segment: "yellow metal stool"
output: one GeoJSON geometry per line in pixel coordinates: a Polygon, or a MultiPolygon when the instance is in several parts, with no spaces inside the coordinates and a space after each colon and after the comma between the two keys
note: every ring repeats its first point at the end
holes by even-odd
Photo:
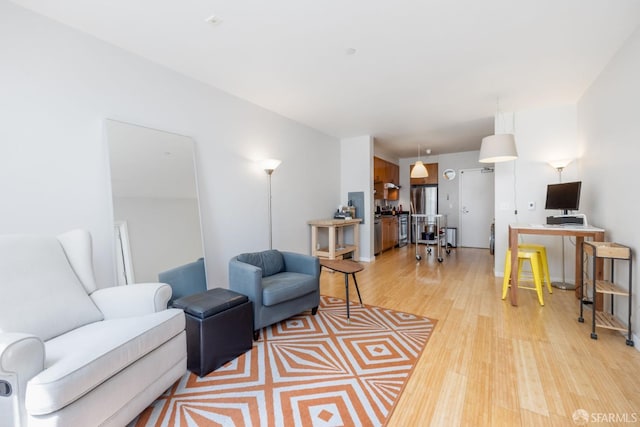
{"type": "MultiPolygon", "coordinates": [[[[544,306],[543,293],[543,287],[541,277],[541,266],[540,255],[538,252],[530,251],[518,251],[518,279],[520,282],[521,268],[523,263],[528,260],[531,265],[531,269],[533,277],[534,287],[527,287],[519,284],[519,289],[526,289],[535,290],[537,293],[540,305],[544,306]]],[[[511,251],[507,250],[505,262],[505,269],[504,276],[502,297],[503,301],[506,297],[508,288],[512,285],[510,284],[511,266],[511,251]]]]}
{"type": "Polygon", "coordinates": [[[553,293],[548,264],[548,261],[546,252],[546,248],[544,245],[528,243],[523,243],[518,245],[519,251],[535,251],[539,253],[541,264],[540,262],[541,268],[543,281],[545,282],[549,293],[553,293]]]}

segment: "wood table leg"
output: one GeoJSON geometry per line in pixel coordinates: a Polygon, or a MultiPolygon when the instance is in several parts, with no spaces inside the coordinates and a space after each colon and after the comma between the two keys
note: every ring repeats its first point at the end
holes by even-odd
{"type": "Polygon", "coordinates": [[[353,256],[354,261],[359,261],[360,256],[360,252],[359,248],[360,246],[359,229],[359,225],[357,222],[353,227],[354,240],[353,243],[355,246],[355,248],[353,256]]]}
{"type": "Polygon", "coordinates": [[[581,299],[582,297],[582,287],[578,284],[582,283],[582,277],[579,276],[582,274],[582,245],[584,242],[584,237],[580,236],[576,236],[576,254],[575,269],[576,275],[575,279],[576,289],[576,298],[581,299]]]}
{"type": "Polygon", "coordinates": [[[329,259],[335,259],[336,241],[336,230],[334,226],[329,226],[328,229],[328,241],[329,249],[328,247],[329,253],[329,259]]]}
{"type": "Polygon", "coordinates": [[[518,304],[517,300],[518,282],[518,232],[510,227],[509,228],[509,247],[511,251],[511,278],[510,297],[510,301],[512,306],[517,306],[518,304]]]}
{"type": "Polygon", "coordinates": [[[314,225],[312,225],[311,230],[311,252],[313,256],[317,256],[317,244],[318,240],[317,237],[318,231],[318,227],[314,225]]]}
{"type": "Polygon", "coordinates": [[[355,273],[352,274],[353,280],[355,285],[359,300],[361,308],[363,305],[357,282],[355,273]]]}
{"type": "MultiPolygon", "coordinates": [[[[596,276],[593,280],[604,280],[604,258],[600,257],[595,257],[596,272],[596,276]]],[[[596,311],[603,311],[603,306],[604,294],[598,293],[595,297],[594,305],[596,311]]],[[[604,233],[596,233],[594,236],[594,241],[604,241],[604,233]]]]}
{"type": "Polygon", "coordinates": [[[346,298],[347,318],[347,323],[350,323],[350,312],[349,293],[348,273],[344,273],[345,281],[345,290],[346,298]]]}
{"type": "MultiPolygon", "coordinates": [[[[584,236],[576,236],[576,248],[575,271],[575,286],[576,284],[575,292],[576,298],[580,299],[583,297],[581,288],[579,284],[583,278],[579,276],[582,274],[584,261],[581,255],[581,249],[584,242],[584,236]]],[[[604,276],[603,274],[604,258],[594,257],[596,275],[595,280],[602,280],[604,276]]],[[[603,311],[603,294],[599,293],[594,296],[595,300],[593,301],[595,310],[599,311],[603,311]]],[[[593,237],[593,241],[604,241],[604,233],[596,233],[593,237]]]]}
{"type": "Polygon", "coordinates": [[[583,270],[583,265],[581,253],[582,245],[584,241],[584,237],[580,236],[576,236],[575,257],[575,293],[577,299],[582,299],[582,289],[579,283],[581,283],[582,279],[581,275],[583,270]]]}

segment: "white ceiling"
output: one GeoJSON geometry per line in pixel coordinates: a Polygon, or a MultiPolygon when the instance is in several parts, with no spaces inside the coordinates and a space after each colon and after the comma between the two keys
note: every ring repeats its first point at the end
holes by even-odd
{"type": "Polygon", "coordinates": [[[640,0],[321,0],[179,0],[14,0],[21,5],[304,124],[337,137],[373,135],[378,149],[399,157],[415,157],[418,144],[436,154],[478,149],[482,137],[492,133],[497,98],[502,111],[520,110],[575,103],[632,32],[640,26],[640,0]],[[213,14],[221,20],[217,25],[205,21],[213,14]],[[357,50],[353,55],[346,54],[349,47],[357,50]]]}

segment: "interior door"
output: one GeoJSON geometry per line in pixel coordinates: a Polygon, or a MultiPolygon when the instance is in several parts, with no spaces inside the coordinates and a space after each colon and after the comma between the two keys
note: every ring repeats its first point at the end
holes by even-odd
{"type": "Polygon", "coordinates": [[[460,216],[459,245],[464,247],[485,248],[489,248],[491,227],[494,216],[494,175],[492,167],[479,169],[465,169],[460,171],[460,179],[459,183],[460,203],[461,211],[460,216]]]}

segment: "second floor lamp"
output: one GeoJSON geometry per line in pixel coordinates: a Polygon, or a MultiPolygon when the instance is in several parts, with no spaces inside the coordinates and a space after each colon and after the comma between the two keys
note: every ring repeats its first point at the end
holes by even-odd
{"type": "MultiPolygon", "coordinates": [[[[564,290],[570,290],[575,289],[576,284],[571,284],[566,282],[565,273],[565,240],[564,236],[561,236],[562,252],[562,283],[552,282],[551,285],[556,288],[564,290]]],[[[564,169],[572,160],[570,159],[564,159],[562,160],[550,161],[549,164],[558,171],[559,183],[562,183],[562,173],[564,169]]]]}
{"type": "Polygon", "coordinates": [[[276,159],[267,159],[262,162],[262,166],[268,176],[268,211],[269,233],[269,249],[273,249],[272,238],[272,193],[271,178],[272,174],[277,167],[281,164],[281,161],[276,159]]]}

